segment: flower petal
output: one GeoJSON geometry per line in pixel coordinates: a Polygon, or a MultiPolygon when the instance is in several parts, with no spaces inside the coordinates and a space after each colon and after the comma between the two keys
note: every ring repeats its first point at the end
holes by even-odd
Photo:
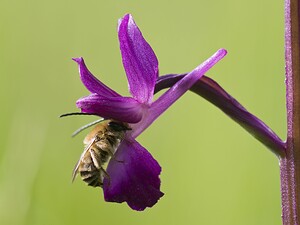
{"type": "Polygon", "coordinates": [[[119,121],[131,123],[135,123],[141,120],[142,116],[142,109],[141,104],[134,99],[130,97],[111,97],[111,98],[100,96],[97,94],[92,94],[82,98],[77,101],[76,104],[78,108],[81,108],[82,112],[89,113],[93,113],[98,115],[104,118],[114,119],[119,121]]]}
{"type": "Polygon", "coordinates": [[[124,68],[126,72],[129,84],[129,89],[133,97],[139,101],[143,103],[151,103],[153,95],[156,80],[158,76],[158,61],[155,54],[150,46],[143,37],[139,29],[135,23],[131,15],[124,15],[124,18],[119,21],[119,28],[118,33],[123,64],[124,68]]]}
{"type": "Polygon", "coordinates": [[[133,131],[132,136],[135,138],[141,133],[149,126],[166,110],[178,99],[187,91],[211,68],[224,57],[228,52],[224,49],[219,49],[217,52],[181,79],[176,83],[168,90],[157,99],[151,106],[148,111],[148,116],[143,118],[140,122],[132,126],[133,131]]]}
{"type": "MultiPolygon", "coordinates": [[[[277,155],[283,155],[286,147],[285,142],[280,139],[275,132],[262,121],[254,115],[245,109],[241,104],[222,88],[219,84],[209,77],[204,76],[196,82],[190,89],[190,90],[206,99],[217,107],[245,129],[258,140],[266,146],[277,155]]],[[[165,88],[168,88],[172,86],[187,74],[177,75],[171,74],[173,75],[168,75],[162,76],[157,80],[155,91],[157,92],[165,88]]]]}
{"type": "Polygon", "coordinates": [[[133,139],[125,139],[119,147],[115,155],[115,159],[111,159],[108,166],[107,171],[109,175],[109,179],[105,178],[103,187],[105,200],[111,202],[126,202],[132,209],[140,211],[145,209],[147,207],[152,207],[164,195],[160,190],[160,182],[159,175],[161,172],[161,168],[157,162],[146,149],[133,139]]]}
{"type": "Polygon", "coordinates": [[[88,90],[92,93],[96,93],[102,96],[113,97],[115,97],[120,96],[120,95],[108,87],[100,81],[90,72],[86,66],[84,61],[82,57],[78,58],[73,58],[74,61],[77,62],[77,63],[79,67],[80,79],[81,77],[82,82],[88,90]]]}

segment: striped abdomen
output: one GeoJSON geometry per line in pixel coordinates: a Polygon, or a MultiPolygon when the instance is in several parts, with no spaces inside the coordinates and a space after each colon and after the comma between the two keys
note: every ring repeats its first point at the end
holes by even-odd
{"type": "Polygon", "coordinates": [[[86,137],[84,141],[86,147],[74,169],[73,174],[73,181],[77,173],[80,173],[81,178],[85,182],[90,186],[96,187],[98,186],[102,187],[104,177],[110,178],[103,166],[109,161],[110,157],[113,157],[116,150],[120,143],[124,138],[126,130],[130,130],[127,124],[115,121],[110,120],[106,120],[106,121],[97,125],[86,137]]]}

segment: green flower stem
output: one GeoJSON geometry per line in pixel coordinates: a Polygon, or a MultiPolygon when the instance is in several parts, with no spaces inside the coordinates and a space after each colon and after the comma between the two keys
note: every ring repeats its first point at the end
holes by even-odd
{"type": "Polygon", "coordinates": [[[287,122],[288,126],[287,139],[287,145],[286,154],[280,157],[281,194],[282,200],[282,217],[283,225],[300,225],[300,143],[300,60],[299,53],[300,55],[299,36],[299,7],[300,3],[299,0],[285,0],[285,49],[286,71],[286,91],[287,113],[287,122]]]}

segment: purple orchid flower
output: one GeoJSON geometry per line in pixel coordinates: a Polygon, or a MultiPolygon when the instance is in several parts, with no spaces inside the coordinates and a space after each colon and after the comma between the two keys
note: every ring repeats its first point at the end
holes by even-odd
{"type": "Polygon", "coordinates": [[[221,49],[200,65],[177,82],[154,102],[153,99],[155,85],[158,78],[158,61],[153,51],[150,46],[143,37],[132,16],[128,14],[119,20],[118,34],[123,64],[127,76],[129,88],[132,97],[126,97],[122,96],[99,81],[87,68],[82,57],[72,59],[77,62],[79,66],[79,71],[82,82],[91,93],[89,96],[81,98],[76,103],[83,113],[89,113],[98,115],[101,117],[128,123],[132,130],[127,132],[125,137],[115,154],[118,161],[114,160],[110,160],[107,169],[110,179],[104,178],[103,185],[104,197],[106,201],[119,203],[126,202],[133,210],[143,210],[147,207],[151,207],[164,195],[160,190],[160,181],[159,176],[161,172],[161,167],[146,149],[134,139],[138,136],[195,83],[213,66],[226,55],[226,50],[221,49]]]}

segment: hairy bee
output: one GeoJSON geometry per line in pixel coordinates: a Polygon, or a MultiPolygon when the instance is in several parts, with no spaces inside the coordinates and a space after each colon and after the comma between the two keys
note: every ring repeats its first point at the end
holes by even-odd
{"type": "MultiPolygon", "coordinates": [[[[73,171],[72,178],[73,182],[75,178],[78,173],[79,173],[83,181],[87,183],[89,186],[98,187],[96,186],[102,187],[104,177],[110,178],[103,166],[109,161],[109,159],[114,157],[115,152],[119,145],[122,140],[124,139],[126,131],[131,130],[127,123],[120,122],[115,120],[107,119],[109,120],[100,119],[81,128],[71,135],[74,136],[83,130],[93,125],[97,124],[89,134],[85,137],[84,142],[85,147],[83,152],[79,160],[75,166],[73,171]]],[[[61,115],[61,117],[72,115],[87,115],[89,114],[77,113],[70,113],[61,115]]]]}
{"type": "Polygon", "coordinates": [[[81,177],[84,182],[85,182],[90,186],[96,187],[98,186],[102,187],[104,177],[109,177],[106,171],[102,166],[112,157],[113,157],[116,150],[120,143],[124,138],[126,131],[130,129],[128,124],[120,122],[113,120],[104,120],[104,121],[95,126],[93,130],[86,136],[84,140],[85,148],[82,154],[73,171],[72,180],[73,181],[79,172],[81,177]]]}

